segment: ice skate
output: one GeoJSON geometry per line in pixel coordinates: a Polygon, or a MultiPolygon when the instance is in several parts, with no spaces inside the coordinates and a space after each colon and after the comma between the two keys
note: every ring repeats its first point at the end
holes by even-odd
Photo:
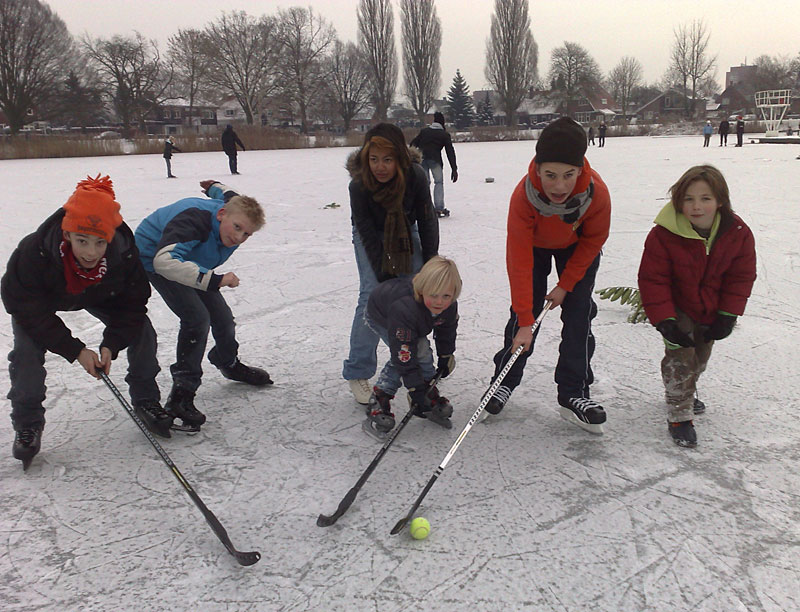
{"type": "Polygon", "coordinates": [[[174,431],[180,431],[188,433],[196,433],[200,431],[200,427],[206,420],[206,416],[194,406],[194,401],[195,393],[175,386],[174,385],[166,403],[165,408],[166,412],[174,418],[179,418],[182,423],[173,423],[170,428],[174,431]]]}
{"type": "Polygon", "coordinates": [[[367,417],[362,426],[365,432],[380,440],[385,440],[389,433],[395,426],[395,420],[394,415],[391,411],[390,401],[395,397],[387,394],[378,387],[374,387],[373,391],[368,404],[365,410],[367,417]]]}
{"type": "Polygon", "coordinates": [[[704,413],[706,411],[706,407],[705,403],[700,400],[695,396],[693,404],[693,413],[696,415],[704,413]]]}
{"type": "Polygon", "coordinates": [[[410,407],[414,409],[415,416],[426,418],[432,422],[447,429],[452,429],[452,422],[450,418],[452,415],[453,409],[452,405],[446,397],[440,395],[436,386],[434,384],[426,393],[424,406],[415,405],[412,400],[410,394],[408,397],[410,407]]]}
{"type": "Polygon", "coordinates": [[[243,382],[253,386],[259,386],[272,385],[273,383],[267,371],[257,367],[246,366],[238,358],[232,366],[223,366],[218,368],[225,378],[239,382],[243,382]]]}
{"type": "Polygon", "coordinates": [[[492,416],[498,415],[503,409],[511,394],[511,390],[507,386],[501,385],[497,389],[487,403],[477,422],[481,422],[492,416]]]}
{"type": "Polygon", "coordinates": [[[559,397],[560,411],[561,417],[567,421],[577,425],[588,432],[601,436],[604,432],[602,424],[606,421],[606,415],[603,407],[591,399],[578,397],[566,398],[559,397]]]}
{"type": "Polygon", "coordinates": [[[170,428],[172,427],[174,420],[173,416],[163,409],[160,403],[155,400],[142,400],[133,404],[134,412],[145,425],[150,432],[161,437],[167,438],[171,438],[170,428]]]}
{"type": "Polygon", "coordinates": [[[33,459],[39,452],[41,444],[42,426],[35,426],[35,427],[19,430],[15,432],[15,437],[12,448],[12,454],[14,458],[22,461],[23,467],[23,472],[27,470],[33,459]]]}
{"type": "Polygon", "coordinates": [[[674,422],[668,423],[669,432],[673,440],[678,446],[686,448],[695,448],[697,445],[697,437],[695,429],[693,425],[693,421],[689,420],[690,421],[674,422]]]}

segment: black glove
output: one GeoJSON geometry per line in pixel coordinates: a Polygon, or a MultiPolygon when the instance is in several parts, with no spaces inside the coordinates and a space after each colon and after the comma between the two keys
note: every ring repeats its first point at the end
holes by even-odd
{"type": "Polygon", "coordinates": [[[712,340],[720,340],[728,337],[731,333],[738,317],[734,315],[728,315],[719,313],[716,317],[711,326],[705,331],[704,336],[705,342],[709,342],[712,340]]]}
{"type": "Polygon", "coordinates": [[[422,387],[409,390],[409,395],[411,399],[413,405],[416,407],[417,411],[424,411],[426,404],[426,394],[428,389],[426,384],[422,387]]]}
{"type": "Polygon", "coordinates": [[[458,174],[457,170],[452,170],[451,173],[451,180],[453,183],[457,182],[458,178],[458,174]]]}
{"type": "Polygon", "coordinates": [[[456,361],[454,355],[445,355],[439,356],[437,366],[437,375],[441,375],[441,378],[445,378],[454,371],[456,365],[456,361]]]}
{"type": "Polygon", "coordinates": [[[661,333],[665,340],[673,345],[677,345],[686,348],[695,346],[695,342],[684,332],[680,329],[675,319],[665,319],[656,325],[656,329],[661,333]]]}

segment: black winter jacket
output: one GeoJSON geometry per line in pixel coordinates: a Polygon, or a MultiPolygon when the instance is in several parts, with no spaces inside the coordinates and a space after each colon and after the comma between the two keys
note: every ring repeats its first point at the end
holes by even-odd
{"type": "MultiPolygon", "coordinates": [[[[349,155],[346,166],[352,178],[349,186],[351,213],[351,222],[358,232],[378,281],[383,281],[393,277],[382,272],[382,264],[384,248],[382,238],[386,215],[384,207],[372,199],[372,194],[361,183],[360,173],[361,165],[357,150],[349,155]]],[[[439,228],[431,197],[426,173],[418,163],[412,163],[411,168],[406,173],[406,185],[403,204],[408,230],[416,223],[418,228],[422,247],[423,263],[438,254],[439,240],[439,228]]],[[[412,161],[419,162],[419,152],[411,149],[412,161]]]]}
{"type": "Polygon", "coordinates": [[[135,340],[146,317],[146,305],[151,292],[149,282],[140,261],[132,232],[125,222],[118,228],[106,251],[108,269],[102,280],[76,295],[67,293],[63,264],[58,250],[63,237],[61,225],[65,210],[60,209],[52,215],[33,233],[23,238],[9,259],[6,272],[0,282],[0,294],[6,310],[40,347],[60,355],[72,363],[86,345],[74,336],[56,312],[96,309],[108,316],[110,322],[104,331],[101,346],[110,349],[113,358],[135,340]]]}
{"type": "Polygon", "coordinates": [[[435,318],[423,303],[415,300],[411,277],[391,279],[382,283],[372,291],[367,304],[367,317],[376,324],[387,329],[390,342],[389,346],[392,363],[398,368],[406,389],[421,388],[425,383],[418,357],[418,340],[433,332],[437,356],[452,355],[455,350],[458,319],[457,301],[453,303],[444,311],[435,318]]]}
{"type": "Polygon", "coordinates": [[[411,142],[410,146],[417,147],[422,151],[423,159],[428,159],[436,161],[440,166],[444,166],[441,154],[442,147],[445,149],[449,164],[452,171],[457,171],[456,157],[450,134],[444,129],[439,129],[431,127],[425,127],[420,132],[411,142]]]}
{"type": "Polygon", "coordinates": [[[221,144],[224,152],[228,155],[235,155],[237,152],[237,143],[244,152],[245,147],[233,129],[225,128],[221,137],[221,144]]]}

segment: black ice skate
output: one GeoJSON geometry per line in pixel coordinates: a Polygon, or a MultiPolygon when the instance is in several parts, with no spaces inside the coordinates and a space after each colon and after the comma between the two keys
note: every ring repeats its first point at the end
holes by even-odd
{"type": "Polygon", "coordinates": [[[693,403],[693,414],[703,414],[706,410],[706,406],[703,401],[699,400],[696,396],[693,403]]]}
{"type": "Polygon", "coordinates": [[[679,446],[687,448],[695,448],[697,445],[697,437],[695,429],[693,425],[693,421],[689,420],[690,421],[674,422],[668,423],[668,428],[673,441],[679,446]]]}
{"type": "Polygon", "coordinates": [[[575,397],[569,398],[559,397],[560,411],[560,415],[566,420],[575,424],[589,432],[595,434],[600,435],[604,434],[602,425],[606,420],[606,415],[603,407],[596,402],[588,398],[575,397]]]}
{"type": "Polygon", "coordinates": [[[30,465],[34,457],[38,454],[41,444],[42,426],[36,426],[31,428],[19,430],[15,432],[15,439],[12,448],[12,453],[14,458],[22,461],[23,465],[23,470],[26,471],[30,465]]]}
{"type": "Polygon", "coordinates": [[[233,366],[227,367],[228,366],[218,367],[225,378],[236,381],[241,382],[254,386],[263,386],[273,384],[268,372],[260,368],[246,366],[238,358],[233,366]]]}
{"type": "Polygon", "coordinates": [[[452,429],[452,422],[450,418],[453,412],[453,406],[446,397],[440,395],[436,386],[434,385],[428,389],[425,397],[425,401],[423,406],[413,404],[410,394],[408,397],[410,406],[414,409],[415,416],[426,418],[432,422],[448,429],[452,429]]]}
{"type": "Polygon", "coordinates": [[[171,417],[181,419],[181,424],[173,423],[171,427],[172,431],[179,431],[191,433],[199,432],[201,426],[206,420],[206,416],[194,406],[194,401],[195,393],[179,387],[173,386],[165,406],[166,411],[171,417]]]}
{"type": "Polygon", "coordinates": [[[497,389],[487,403],[482,414],[480,416],[478,422],[481,422],[485,420],[490,416],[498,415],[503,409],[510,397],[512,390],[506,386],[502,385],[497,388],[497,389]]]}
{"type": "Polygon", "coordinates": [[[157,400],[143,400],[133,404],[134,412],[145,425],[150,432],[161,437],[167,438],[171,437],[170,429],[174,421],[174,417],[165,410],[157,400]]]}
{"type": "Polygon", "coordinates": [[[442,218],[451,216],[450,215],[450,211],[446,208],[442,208],[444,209],[436,210],[437,217],[442,218]]]}
{"type": "Polygon", "coordinates": [[[395,397],[387,394],[377,386],[373,388],[373,393],[366,408],[367,417],[362,426],[365,432],[380,440],[385,440],[389,433],[395,426],[395,419],[391,409],[390,401],[395,397]]]}

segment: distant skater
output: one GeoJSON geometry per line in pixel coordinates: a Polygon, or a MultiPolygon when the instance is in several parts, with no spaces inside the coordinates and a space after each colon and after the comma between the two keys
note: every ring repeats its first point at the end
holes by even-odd
{"type": "Polygon", "coordinates": [[[703,127],[703,132],[704,140],[703,147],[709,147],[710,139],[713,133],[713,127],[709,119],[703,127]]]}
{"type": "Polygon", "coordinates": [[[595,144],[594,127],[590,125],[588,132],[588,144],[594,146],[595,144]]]}
{"type": "Polygon", "coordinates": [[[443,162],[441,152],[444,147],[451,170],[451,180],[454,184],[458,179],[458,175],[455,152],[450,134],[446,132],[444,115],[440,112],[434,112],[434,121],[430,126],[423,128],[415,138],[411,141],[410,146],[419,148],[422,152],[423,158],[421,163],[429,178],[433,177],[434,186],[433,199],[435,210],[438,217],[446,217],[450,215],[450,211],[445,207],[444,198],[443,162]]]}
{"type": "Polygon", "coordinates": [[[720,138],[720,147],[727,146],[727,139],[730,128],[729,120],[723,119],[720,123],[718,130],[720,138]]]}
{"type": "Polygon", "coordinates": [[[598,147],[604,147],[607,128],[606,124],[604,122],[599,125],[598,131],[598,147]]]}
{"type": "Polygon", "coordinates": [[[231,174],[238,175],[237,148],[237,144],[244,152],[246,149],[244,145],[234,130],[232,124],[227,124],[225,129],[221,137],[221,143],[223,150],[229,158],[229,166],[231,174]]]}
{"type": "Polygon", "coordinates": [[[736,126],[737,144],[734,146],[739,147],[743,147],[743,138],[745,123],[741,115],[737,119],[736,126]]]}
{"type": "Polygon", "coordinates": [[[172,174],[171,169],[171,160],[173,151],[182,152],[182,150],[175,145],[171,135],[165,139],[164,145],[163,156],[165,160],[167,169],[167,178],[178,178],[172,174]]]}

